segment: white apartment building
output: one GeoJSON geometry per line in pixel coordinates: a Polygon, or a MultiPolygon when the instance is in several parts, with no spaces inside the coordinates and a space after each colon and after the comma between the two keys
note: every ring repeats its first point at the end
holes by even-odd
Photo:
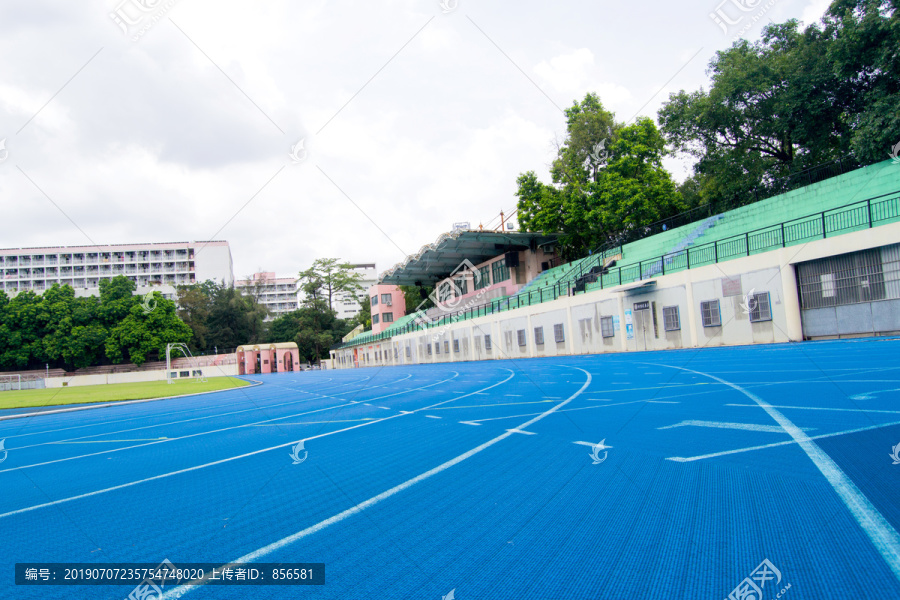
{"type": "Polygon", "coordinates": [[[234,285],[232,258],[228,241],[196,241],[184,242],[0,249],[0,289],[10,296],[29,289],[39,294],[56,284],[73,286],[77,296],[99,295],[99,281],[123,275],[136,283],[138,295],[157,290],[165,297],[174,300],[176,296],[176,286],[202,282],[209,280],[228,286],[234,285]]]}
{"type": "Polygon", "coordinates": [[[270,321],[283,314],[297,310],[300,302],[300,292],[297,278],[278,278],[274,272],[259,272],[254,274],[249,279],[235,280],[235,288],[239,289],[245,294],[255,297],[257,301],[268,309],[269,313],[265,320],[270,321]]]}
{"type": "MultiPolygon", "coordinates": [[[[350,319],[355,317],[360,311],[360,301],[355,295],[347,293],[339,293],[333,299],[333,307],[337,314],[337,318],[342,319],[350,319]]],[[[361,290],[360,295],[364,302],[368,302],[368,292],[369,288],[377,283],[378,279],[378,274],[375,263],[359,263],[357,264],[351,264],[354,272],[359,273],[362,277],[359,282],[363,289],[361,290]]]]}

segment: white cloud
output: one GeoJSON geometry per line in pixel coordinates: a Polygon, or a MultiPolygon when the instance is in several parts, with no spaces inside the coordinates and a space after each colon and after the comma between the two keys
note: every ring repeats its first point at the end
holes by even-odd
{"type": "Polygon", "coordinates": [[[405,251],[413,252],[458,221],[482,222],[515,205],[515,178],[530,169],[546,180],[552,138],[565,132],[560,108],[594,90],[622,121],[639,109],[662,83],[677,75],[642,113],[652,115],[669,89],[695,89],[706,83],[705,64],[714,51],[729,43],[708,19],[708,9],[693,10],[654,0],[649,5],[603,4],[586,0],[569,10],[535,0],[523,0],[512,13],[504,6],[462,2],[454,13],[442,15],[437,0],[427,4],[413,0],[361,3],[344,0],[274,1],[256,5],[232,0],[182,0],[137,43],[130,42],[108,16],[119,0],[89,0],[73,5],[62,0],[37,0],[27,3],[0,3],[0,55],[4,56],[0,100],[0,139],[6,138],[10,157],[0,165],[0,206],[3,212],[5,246],[83,244],[86,234],[98,243],[204,239],[216,235],[231,242],[238,277],[259,268],[294,274],[320,255],[375,261],[382,270],[401,259],[401,252],[335,187],[335,183],[405,251]],[[294,166],[286,154],[301,136],[307,140],[309,161],[294,166]],[[705,50],[685,68],[680,55],[705,50]],[[24,171],[53,201],[48,200],[19,170],[24,171]]]}

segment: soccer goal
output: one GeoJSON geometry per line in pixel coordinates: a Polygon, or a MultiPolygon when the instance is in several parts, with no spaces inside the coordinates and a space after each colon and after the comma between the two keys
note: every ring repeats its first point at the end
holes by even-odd
{"type": "Polygon", "coordinates": [[[0,375],[0,391],[4,391],[21,390],[22,388],[21,375],[15,374],[17,375],[0,375]]]}

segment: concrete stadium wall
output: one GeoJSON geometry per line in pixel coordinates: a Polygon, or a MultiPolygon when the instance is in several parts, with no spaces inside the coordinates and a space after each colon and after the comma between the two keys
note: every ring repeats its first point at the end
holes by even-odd
{"type": "MultiPolygon", "coordinates": [[[[67,387],[125,383],[134,383],[166,380],[166,370],[142,371],[127,373],[84,375],[69,377],[53,377],[45,380],[47,388],[56,388],[67,387]]],[[[237,364],[231,364],[212,367],[202,367],[205,377],[237,376],[237,364]]],[[[192,370],[185,367],[183,370],[192,370]]]]}
{"type": "MultiPolygon", "coordinates": [[[[416,331],[355,348],[359,355],[359,367],[600,353],[802,341],[803,337],[798,289],[794,265],[800,262],[896,243],[900,236],[900,222],[882,226],[644,280],[650,287],[628,290],[631,284],[594,291],[420,331],[416,331]],[[756,293],[769,292],[772,320],[752,323],[742,305],[751,289],[756,293]],[[635,304],[644,302],[656,307],[658,327],[639,332],[635,326],[635,304]],[[703,327],[701,315],[701,302],[719,300],[721,327],[703,327]],[[680,330],[665,332],[662,308],[677,305],[680,319],[680,330]],[[613,317],[612,337],[601,337],[601,317],[613,317]],[[543,327],[544,344],[535,344],[534,327],[543,327]],[[564,341],[555,342],[554,327],[563,324],[564,341]],[[525,330],[525,345],[519,345],[518,333],[525,330]],[[490,335],[491,349],[486,348],[485,337],[490,335]]],[[[353,368],[353,347],[335,350],[333,368],[353,368]]],[[[900,329],[900,312],[890,307],[885,318],[898,320],[896,329],[900,329]]]]}

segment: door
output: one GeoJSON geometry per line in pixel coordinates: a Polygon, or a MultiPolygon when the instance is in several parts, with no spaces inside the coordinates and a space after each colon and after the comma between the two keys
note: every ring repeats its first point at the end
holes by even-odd
{"type": "Polygon", "coordinates": [[[634,304],[634,318],[635,340],[637,350],[648,350],[648,342],[652,336],[652,332],[650,330],[652,326],[650,310],[647,302],[643,302],[634,304]]]}

